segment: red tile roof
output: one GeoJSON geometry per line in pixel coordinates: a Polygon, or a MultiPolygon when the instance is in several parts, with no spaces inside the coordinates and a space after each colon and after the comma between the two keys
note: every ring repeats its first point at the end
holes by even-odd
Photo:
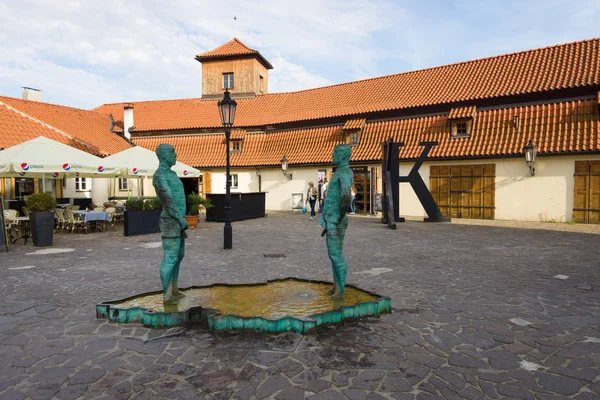
{"type": "Polygon", "coordinates": [[[198,54],[195,58],[200,62],[230,58],[233,56],[239,56],[250,55],[256,57],[268,69],[273,69],[273,66],[256,50],[250,48],[243,43],[239,39],[236,38],[214,49],[204,53],[198,54]]]}
{"type": "Polygon", "coordinates": [[[343,127],[344,130],[348,130],[361,129],[363,128],[366,122],[366,119],[362,118],[364,119],[354,119],[346,121],[346,122],[343,127]]]}
{"type": "MultiPolygon", "coordinates": [[[[238,127],[260,126],[335,117],[340,117],[385,111],[455,103],[557,90],[600,85],[600,39],[588,40],[454,64],[297,92],[268,94],[249,99],[239,99],[235,122],[238,127]]],[[[216,101],[192,99],[135,103],[135,121],[137,131],[150,131],[221,127],[216,101]]],[[[123,121],[123,103],[102,105],[94,110],[105,113],[112,113],[116,121],[123,121]]]]}
{"type": "Polygon", "coordinates": [[[448,119],[459,119],[472,118],[475,116],[476,110],[476,106],[469,106],[465,107],[461,107],[453,108],[450,112],[448,119]]]}
{"type": "MultiPolygon", "coordinates": [[[[34,119],[42,122],[94,148],[99,149],[99,155],[109,155],[126,149],[131,146],[121,137],[114,133],[110,132],[111,123],[108,114],[34,101],[23,100],[15,98],[0,96],[0,103],[9,106],[34,119]]],[[[19,135],[19,131],[14,131],[13,135],[19,135]]],[[[1,143],[0,147],[6,147],[1,143]]]]}
{"type": "Polygon", "coordinates": [[[84,151],[96,155],[103,155],[106,154],[98,148],[88,144],[70,135],[29,116],[0,101],[0,149],[6,149],[32,139],[42,136],[84,151]]]}
{"type": "MultiPolygon", "coordinates": [[[[399,152],[402,160],[416,159],[422,150],[418,142],[438,140],[439,144],[430,154],[431,158],[445,158],[519,155],[531,136],[539,149],[540,155],[600,151],[598,104],[596,99],[478,111],[474,118],[470,138],[451,138],[448,115],[441,115],[367,123],[361,136],[360,144],[353,148],[352,162],[375,162],[381,160],[381,143],[391,137],[406,144],[399,152]],[[516,115],[520,116],[518,134],[514,134],[513,120],[516,115]]],[[[342,125],[317,128],[299,129],[268,133],[246,133],[242,152],[231,156],[233,166],[278,166],[282,156],[286,154],[291,164],[306,164],[331,163],[331,154],[335,145],[342,142],[342,125]]],[[[181,162],[198,167],[223,167],[225,163],[224,134],[206,135],[182,135],[147,138],[143,137],[134,138],[134,143],[152,150],[161,143],[171,143],[177,150],[181,162]]]]}

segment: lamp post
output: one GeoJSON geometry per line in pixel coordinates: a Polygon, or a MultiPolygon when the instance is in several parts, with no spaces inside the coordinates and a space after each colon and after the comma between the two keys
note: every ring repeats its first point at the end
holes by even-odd
{"type": "Polygon", "coordinates": [[[225,209],[224,243],[224,249],[232,249],[232,237],[231,214],[231,197],[230,188],[231,184],[230,169],[230,139],[231,129],[234,123],[236,109],[237,103],[231,99],[229,91],[226,89],[223,99],[218,102],[219,110],[222,124],[223,124],[226,137],[226,186],[225,209]]]}
{"type": "Polygon", "coordinates": [[[282,171],[285,177],[289,180],[293,179],[291,174],[287,174],[287,170],[289,165],[289,160],[288,160],[286,155],[285,154],[280,162],[281,162],[282,171]]]}
{"type": "Polygon", "coordinates": [[[531,176],[535,176],[535,170],[534,165],[536,161],[537,154],[538,148],[534,143],[532,138],[530,138],[528,145],[523,148],[527,165],[529,167],[531,176]]]}

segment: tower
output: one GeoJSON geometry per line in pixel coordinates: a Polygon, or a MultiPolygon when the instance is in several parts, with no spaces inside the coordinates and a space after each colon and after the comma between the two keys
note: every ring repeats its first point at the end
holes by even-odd
{"type": "Polygon", "coordinates": [[[235,37],[234,39],[210,51],[198,55],[194,58],[202,63],[202,99],[221,99],[226,88],[230,91],[232,98],[254,97],[258,95],[268,93],[268,70],[274,68],[258,51],[250,48],[235,37]]]}

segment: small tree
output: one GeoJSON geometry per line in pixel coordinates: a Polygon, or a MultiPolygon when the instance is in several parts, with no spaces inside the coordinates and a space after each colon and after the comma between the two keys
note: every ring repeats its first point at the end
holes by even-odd
{"type": "Polygon", "coordinates": [[[54,210],[57,206],[56,200],[48,193],[34,193],[28,197],[26,201],[26,205],[30,212],[49,212],[54,210]]]}

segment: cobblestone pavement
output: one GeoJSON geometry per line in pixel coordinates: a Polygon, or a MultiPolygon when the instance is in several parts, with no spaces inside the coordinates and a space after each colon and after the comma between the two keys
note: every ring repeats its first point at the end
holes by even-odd
{"type": "MultiPolygon", "coordinates": [[[[348,282],[392,298],[394,314],[321,329],[317,336],[296,334],[212,333],[200,326],[153,331],[138,324],[117,324],[95,318],[95,303],[160,289],[158,266],[161,256],[159,234],[126,238],[117,231],[84,235],[57,235],[54,250],[66,249],[64,253],[40,254],[30,244],[13,246],[8,254],[0,253],[2,301],[0,305],[0,399],[150,398],[213,399],[439,399],[443,398],[600,399],[600,245],[598,234],[466,224],[436,224],[408,221],[392,232],[373,218],[350,218],[346,246],[350,269],[348,282]]],[[[234,223],[234,250],[222,250],[222,225],[204,223],[190,233],[180,279],[180,287],[220,282],[243,283],[291,276],[330,280],[330,266],[317,221],[309,222],[306,215],[271,214],[268,218],[234,223]],[[285,259],[264,258],[265,253],[285,253],[285,259]]]]}

